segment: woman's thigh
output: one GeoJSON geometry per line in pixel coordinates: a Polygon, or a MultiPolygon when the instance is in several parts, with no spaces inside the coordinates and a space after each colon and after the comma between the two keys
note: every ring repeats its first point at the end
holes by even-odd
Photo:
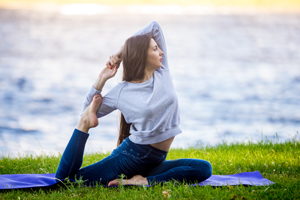
{"type": "Polygon", "coordinates": [[[163,162],[148,173],[145,175],[148,177],[156,177],[156,179],[166,179],[166,181],[170,180],[171,179],[182,180],[186,180],[193,179],[201,181],[207,179],[212,173],[212,167],[210,163],[208,161],[199,159],[178,159],[176,160],[171,160],[165,161],[163,162]]]}

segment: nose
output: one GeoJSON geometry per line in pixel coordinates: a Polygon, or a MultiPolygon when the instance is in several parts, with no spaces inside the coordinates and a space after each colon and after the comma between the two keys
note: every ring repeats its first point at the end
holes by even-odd
{"type": "Polygon", "coordinates": [[[164,53],[161,49],[160,51],[160,55],[163,55],[164,53]]]}

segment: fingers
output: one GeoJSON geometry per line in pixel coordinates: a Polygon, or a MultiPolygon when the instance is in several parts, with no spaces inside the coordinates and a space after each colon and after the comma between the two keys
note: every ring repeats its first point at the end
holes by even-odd
{"type": "Polygon", "coordinates": [[[112,69],[112,75],[113,77],[116,73],[118,69],[118,66],[110,68],[112,69]]]}
{"type": "Polygon", "coordinates": [[[121,60],[117,55],[113,55],[109,57],[109,62],[108,60],[109,66],[110,68],[114,67],[118,67],[120,65],[121,61],[121,60]]]}
{"type": "Polygon", "coordinates": [[[109,69],[113,69],[113,67],[110,63],[109,61],[106,63],[106,67],[109,69]]]}
{"type": "Polygon", "coordinates": [[[111,70],[113,70],[113,72],[118,69],[120,64],[114,65],[112,65],[114,66],[110,65],[110,63],[105,65],[107,66],[106,67],[111,70]]]}
{"type": "Polygon", "coordinates": [[[113,63],[117,63],[119,59],[118,58],[117,56],[113,55],[114,56],[110,56],[110,60],[114,61],[113,62],[113,63]]]}
{"type": "Polygon", "coordinates": [[[102,104],[103,98],[101,93],[99,99],[100,97],[100,104],[102,104]]]}
{"type": "Polygon", "coordinates": [[[112,65],[110,61],[111,60],[107,61],[106,66],[107,68],[112,69],[113,67],[113,63],[112,65]]]}
{"type": "Polygon", "coordinates": [[[116,61],[114,57],[112,56],[109,57],[109,62],[112,67],[116,61]]]}

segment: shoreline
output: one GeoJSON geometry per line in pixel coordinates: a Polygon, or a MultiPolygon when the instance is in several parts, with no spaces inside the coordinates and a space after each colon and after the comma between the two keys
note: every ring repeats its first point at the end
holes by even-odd
{"type": "MultiPolygon", "coordinates": [[[[221,148],[235,148],[239,147],[244,148],[251,148],[255,146],[258,147],[263,148],[273,146],[271,147],[278,146],[293,145],[297,146],[297,143],[299,146],[300,140],[298,134],[293,137],[292,139],[281,142],[275,141],[279,139],[277,135],[274,141],[269,139],[264,139],[260,141],[255,142],[251,141],[245,142],[226,142],[220,143],[216,145],[207,145],[201,144],[192,146],[182,147],[172,147],[171,145],[170,152],[179,152],[184,151],[188,152],[194,150],[213,151],[217,150],[221,148]]],[[[22,152],[19,152],[18,156],[10,154],[2,155],[0,155],[0,161],[6,159],[16,159],[14,160],[30,158],[31,159],[37,159],[45,157],[48,158],[57,158],[61,157],[62,153],[63,152],[56,152],[56,154],[52,153],[48,154],[42,151],[41,154],[36,154],[32,153],[26,154],[22,154],[22,152]]],[[[84,156],[90,157],[99,156],[107,156],[111,154],[111,153],[115,148],[114,149],[105,151],[102,151],[104,150],[88,152],[84,153],[84,156]]]]}
{"type": "Polygon", "coordinates": [[[63,2],[59,3],[47,2],[38,3],[29,1],[30,2],[21,2],[15,1],[11,2],[7,1],[0,1],[0,9],[7,10],[16,10],[48,12],[58,12],[65,15],[86,15],[109,14],[132,14],[147,15],[151,14],[174,15],[243,15],[266,14],[300,14],[300,6],[286,6],[282,7],[278,6],[240,6],[231,5],[227,6],[221,5],[167,5],[162,4],[158,5],[150,4],[131,4],[133,5],[125,4],[119,5],[111,4],[89,3],[69,3],[63,2]]]}

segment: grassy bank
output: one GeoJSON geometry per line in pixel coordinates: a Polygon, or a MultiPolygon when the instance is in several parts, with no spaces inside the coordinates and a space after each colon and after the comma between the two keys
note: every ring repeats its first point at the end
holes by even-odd
{"type": "MultiPolygon", "coordinates": [[[[295,140],[278,144],[265,141],[256,144],[252,143],[244,144],[222,144],[215,147],[204,147],[184,149],[171,149],[168,155],[167,159],[189,158],[195,158],[204,159],[210,161],[213,167],[213,174],[232,174],[259,170],[264,177],[276,183],[274,185],[262,187],[252,186],[237,186],[213,187],[209,186],[201,187],[187,187],[183,184],[179,185],[170,184],[158,185],[150,188],[136,187],[128,186],[130,187],[104,188],[100,187],[94,188],[90,188],[78,187],[72,184],[49,189],[33,189],[6,191],[0,191],[0,199],[63,199],[67,198],[78,199],[165,199],[162,192],[170,194],[169,199],[300,199],[300,181],[299,177],[300,169],[300,140],[295,140]]],[[[60,157],[48,156],[43,156],[35,157],[30,156],[19,158],[9,158],[5,157],[0,160],[0,174],[35,173],[54,173],[58,165],[60,157]]],[[[84,157],[84,166],[91,164],[103,158],[109,154],[89,154],[84,157]]]]}

